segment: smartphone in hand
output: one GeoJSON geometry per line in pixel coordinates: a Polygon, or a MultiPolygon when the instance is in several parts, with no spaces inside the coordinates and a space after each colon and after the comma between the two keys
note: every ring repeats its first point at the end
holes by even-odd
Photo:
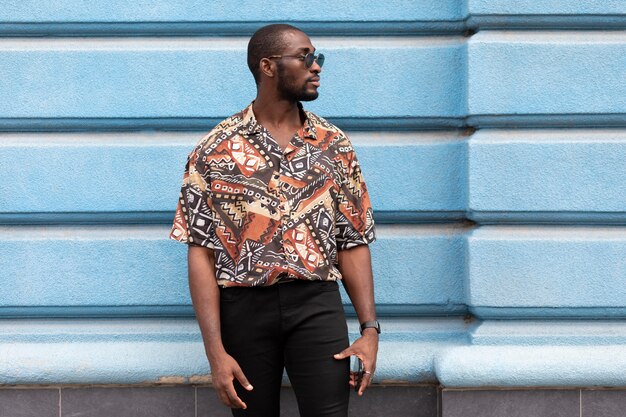
{"type": "Polygon", "coordinates": [[[357,393],[360,388],[364,372],[364,368],[362,360],[356,355],[352,355],[350,358],[350,371],[354,378],[355,384],[354,388],[357,393]]]}

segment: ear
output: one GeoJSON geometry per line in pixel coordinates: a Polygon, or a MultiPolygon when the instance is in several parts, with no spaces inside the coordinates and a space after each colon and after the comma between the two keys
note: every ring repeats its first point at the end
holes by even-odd
{"type": "Polygon", "coordinates": [[[276,66],[273,60],[266,58],[262,58],[260,62],[259,66],[261,73],[265,74],[267,77],[272,78],[275,76],[276,72],[276,66]]]}

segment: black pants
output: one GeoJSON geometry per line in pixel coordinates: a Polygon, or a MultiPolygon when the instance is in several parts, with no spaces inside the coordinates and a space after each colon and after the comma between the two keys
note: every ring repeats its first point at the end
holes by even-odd
{"type": "Polygon", "coordinates": [[[346,417],[348,412],[349,388],[349,359],[337,360],[332,357],[349,346],[346,321],[337,282],[295,280],[266,287],[237,287],[221,289],[221,330],[223,343],[227,352],[236,359],[254,389],[248,392],[235,379],[234,384],[238,395],[247,404],[247,410],[233,409],[233,416],[278,417],[282,376],[285,367],[296,396],[301,417],[346,417]]]}

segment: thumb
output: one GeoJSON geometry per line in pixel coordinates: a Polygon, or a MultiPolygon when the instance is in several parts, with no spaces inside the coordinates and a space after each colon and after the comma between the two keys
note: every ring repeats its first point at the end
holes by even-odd
{"type": "Polygon", "coordinates": [[[352,355],[352,351],[350,348],[346,348],[348,349],[345,349],[341,352],[334,355],[334,358],[337,359],[343,359],[352,355]]]}
{"type": "Polygon", "coordinates": [[[242,368],[237,367],[237,368],[234,372],[235,377],[244,388],[249,391],[253,389],[253,387],[249,382],[241,369],[242,368]]]}

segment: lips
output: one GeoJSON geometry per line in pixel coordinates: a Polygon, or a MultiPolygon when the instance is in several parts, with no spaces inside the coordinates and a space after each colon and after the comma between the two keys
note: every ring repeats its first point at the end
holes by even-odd
{"type": "Polygon", "coordinates": [[[314,77],[316,78],[309,79],[308,82],[314,85],[319,87],[320,85],[320,78],[318,77],[314,77]]]}

